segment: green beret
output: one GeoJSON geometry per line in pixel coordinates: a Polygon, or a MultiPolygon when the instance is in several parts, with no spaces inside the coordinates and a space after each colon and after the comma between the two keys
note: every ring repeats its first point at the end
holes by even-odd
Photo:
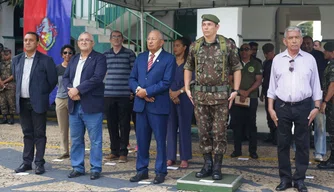
{"type": "Polygon", "coordinates": [[[334,41],[329,41],[331,42],[327,42],[324,46],[324,50],[326,51],[333,52],[334,50],[334,41]]]}
{"type": "Polygon", "coordinates": [[[211,21],[217,24],[221,21],[214,15],[210,14],[205,14],[203,15],[202,16],[202,21],[211,21]]]}

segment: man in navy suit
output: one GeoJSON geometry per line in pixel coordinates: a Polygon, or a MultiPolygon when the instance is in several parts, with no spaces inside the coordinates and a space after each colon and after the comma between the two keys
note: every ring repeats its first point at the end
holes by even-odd
{"type": "Polygon", "coordinates": [[[39,36],[34,32],[27,32],[24,38],[24,44],[25,52],[18,55],[12,61],[12,72],[14,79],[16,82],[16,111],[20,116],[20,121],[24,138],[23,163],[14,171],[17,173],[33,169],[31,165],[34,159],[34,150],[36,145],[35,168],[35,174],[43,174],[45,170],[44,166],[45,162],[44,157],[46,141],[46,113],[49,107],[49,95],[56,85],[57,81],[57,75],[55,63],[52,58],[37,51],[37,47],[39,42],[39,36]]]}
{"type": "Polygon", "coordinates": [[[136,135],[138,147],[136,167],[137,173],[134,177],[131,177],[130,182],[136,182],[148,178],[149,152],[152,130],[154,134],[157,146],[156,150],[157,154],[155,168],[156,177],[152,183],[157,184],[164,182],[166,174],[167,176],[166,137],[168,116],[170,108],[169,88],[173,80],[176,64],[175,57],[162,49],[164,42],[162,33],[157,30],[152,30],[147,37],[147,46],[149,51],[147,51],[139,55],[135,61],[133,69],[130,75],[129,82],[130,88],[136,95],[134,102],[134,106],[133,110],[137,112],[136,119],[136,135]]]}
{"type": "Polygon", "coordinates": [[[104,85],[103,80],[105,76],[107,68],[105,56],[93,50],[94,43],[93,36],[87,32],[83,32],[78,39],[78,46],[81,52],[78,54],[72,57],[66,70],[63,77],[63,85],[68,88],[69,101],[68,105],[69,109],[70,136],[72,141],[71,152],[71,163],[73,168],[72,172],[67,176],[71,178],[77,177],[85,174],[84,160],[85,150],[84,136],[87,127],[87,129],[91,144],[90,149],[90,161],[91,167],[90,172],[90,179],[93,180],[98,179],[102,170],[102,127],[104,103],[104,85]]]}

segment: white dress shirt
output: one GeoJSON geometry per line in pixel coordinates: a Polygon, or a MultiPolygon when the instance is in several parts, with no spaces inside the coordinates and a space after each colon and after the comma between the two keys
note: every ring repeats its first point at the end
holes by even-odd
{"type": "Polygon", "coordinates": [[[287,49],[285,51],[275,56],[273,60],[270,78],[270,82],[268,92],[267,94],[269,98],[276,99],[278,98],[286,102],[299,102],[311,96],[314,101],[322,99],[322,92],[320,86],[320,81],[316,61],[312,55],[304,51],[300,50],[296,57],[293,58],[289,55],[287,49]],[[289,71],[290,63],[294,59],[294,68],[293,72],[289,71]]]}
{"type": "Polygon", "coordinates": [[[73,86],[74,88],[78,86],[79,84],[80,86],[81,75],[83,67],[87,59],[86,57],[86,59],[82,59],[81,55],[80,58],[81,59],[79,59],[75,74],[75,76],[73,82],[73,86]]]}
{"type": "MultiPolygon", "coordinates": [[[[153,54],[155,55],[153,59],[153,63],[154,63],[161,52],[162,50],[162,48],[161,48],[155,53],[153,54]]],[[[148,62],[150,59],[150,57],[152,53],[150,51],[148,57],[148,62]]]]}
{"type": "Polygon", "coordinates": [[[30,57],[28,57],[25,53],[25,59],[23,69],[22,79],[21,86],[21,97],[24,98],[30,98],[29,88],[30,82],[30,77],[32,66],[34,59],[36,53],[35,53],[30,57]]]}

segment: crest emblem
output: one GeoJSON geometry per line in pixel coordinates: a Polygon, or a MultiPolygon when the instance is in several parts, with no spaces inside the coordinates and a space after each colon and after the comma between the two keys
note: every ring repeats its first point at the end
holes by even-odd
{"type": "Polygon", "coordinates": [[[39,36],[39,43],[44,50],[48,51],[54,45],[57,34],[56,26],[53,24],[51,22],[46,16],[38,27],[37,25],[37,30],[36,32],[39,36]]]}
{"type": "Polygon", "coordinates": [[[251,73],[253,73],[255,69],[253,68],[255,67],[252,66],[248,67],[248,71],[251,73]]]}

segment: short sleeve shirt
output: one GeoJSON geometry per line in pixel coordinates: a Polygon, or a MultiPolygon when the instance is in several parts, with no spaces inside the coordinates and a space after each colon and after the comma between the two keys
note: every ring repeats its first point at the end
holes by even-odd
{"type": "MultiPolygon", "coordinates": [[[[242,77],[240,87],[241,90],[247,90],[255,83],[256,79],[256,75],[262,75],[262,65],[257,60],[253,59],[252,59],[247,63],[245,63],[242,70],[241,69],[242,77]]],[[[258,96],[258,87],[257,89],[250,93],[249,97],[252,98],[257,98],[258,96]]]]}

